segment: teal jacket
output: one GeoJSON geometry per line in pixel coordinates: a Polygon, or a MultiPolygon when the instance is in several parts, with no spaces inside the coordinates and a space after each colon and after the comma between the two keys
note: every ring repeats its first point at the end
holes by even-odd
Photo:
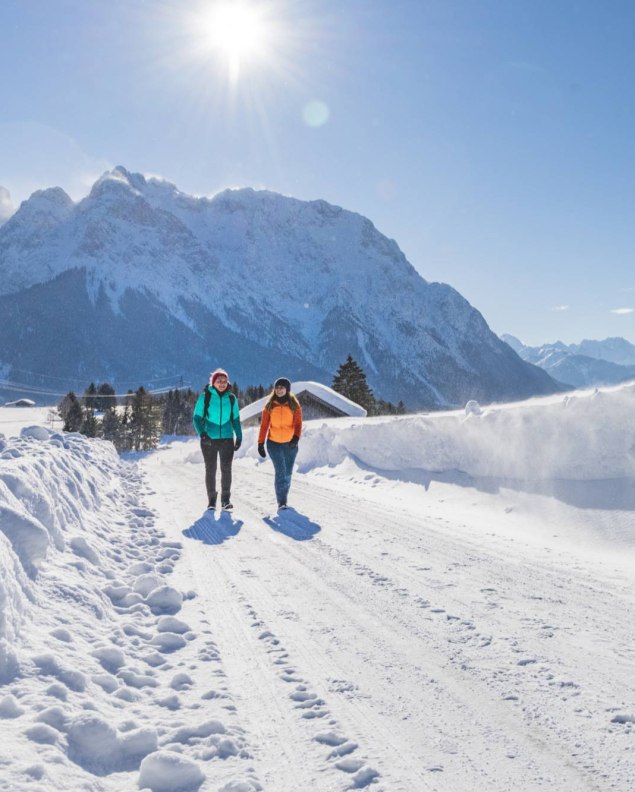
{"type": "Polygon", "coordinates": [[[242,440],[242,430],[240,420],[238,402],[234,394],[230,394],[229,389],[221,394],[213,387],[207,385],[196,402],[193,417],[193,424],[199,436],[204,432],[212,439],[233,439],[234,433],[237,439],[242,440]],[[205,391],[209,391],[210,396],[207,416],[204,415],[205,407],[205,391]]]}

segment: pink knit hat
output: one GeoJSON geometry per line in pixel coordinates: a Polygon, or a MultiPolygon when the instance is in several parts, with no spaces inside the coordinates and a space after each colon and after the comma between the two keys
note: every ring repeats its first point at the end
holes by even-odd
{"type": "Polygon", "coordinates": [[[220,368],[218,368],[210,374],[210,382],[213,387],[216,380],[219,376],[223,376],[227,378],[229,384],[229,377],[226,371],[220,368]]]}

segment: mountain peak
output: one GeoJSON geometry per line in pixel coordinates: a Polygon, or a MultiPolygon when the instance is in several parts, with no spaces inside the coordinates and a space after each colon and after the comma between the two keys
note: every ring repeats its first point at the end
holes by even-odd
{"type": "Polygon", "coordinates": [[[131,174],[122,166],[118,166],[113,169],[104,173],[94,184],[89,195],[89,199],[101,198],[109,195],[122,196],[127,194],[140,193],[146,183],[144,177],[139,174],[131,174]]]}
{"type": "Polygon", "coordinates": [[[61,187],[53,187],[35,191],[23,204],[27,204],[33,207],[54,209],[55,207],[70,208],[75,204],[69,196],[61,187]]]}
{"type": "Polygon", "coordinates": [[[11,219],[17,222],[25,222],[37,227],[51,227],[65,220],[72,212],[75,203],[61,187],[54,187],[36,191],[26,200],[22,202],[18,210],[11,219]]]}

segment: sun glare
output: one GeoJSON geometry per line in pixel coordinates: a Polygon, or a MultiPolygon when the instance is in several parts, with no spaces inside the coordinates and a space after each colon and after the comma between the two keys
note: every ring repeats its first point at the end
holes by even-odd
{"type": "Polygon", "coordinates": [[[204,34],[211,50],[226,59],[232,71],[238,70],[240,66],[249,61],[265,58],[271,41],[271,26],[263,11],[263,7],[247,0],[220,0],[211,7],[206,15],[204,23],[204,34]]]}

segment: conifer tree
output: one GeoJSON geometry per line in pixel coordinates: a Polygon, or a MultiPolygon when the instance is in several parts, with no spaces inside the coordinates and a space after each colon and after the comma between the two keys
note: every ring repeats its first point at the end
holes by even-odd
{"type": "Polygon", "coordinates": [[[366,380],[366,376],[363,370],[353,358],[351,354],[349,354],[346,361],[340,365],[338,371],[333,380],[332,386],[334,390],[363,407],[367,410],[368,414],[372,414],[375,407],[375,400],[372,391],[369,387],[366,380]]]}
{"type": "Polygon", "coordinates": [[[84,405],[87,410],[93,410],[97,409],[97,400],[96,398],[97,390],[96,386],[92,381],[86,390],[85,389],[84,396],[84,405]]]}
{"type": "Polygon", "coordinates": [[[124,438],[122,428],[121,419],[115,406],[111,405],[108,409],[104,411],[102,422],[102,435],[103,439],[112,442],[118,451],[123,450],[123,440],[124,438]]]}
{"type": "Polygon", "coordinates": [[[99,430],[99,424],[95,415],[95,411],[91,407],[84,410],[84,418],[79,430],[84,436],[93,438],[98,436],[99,430]]]}
{"type": "Polygon", "coordinates": [[[64,398],[58,407],[60,415],[64,421],[63,431],[72,432],[79,432],[84,421],[84,412],[81,403],[75,394],[71,390],[64,398]]]}
{"type": "Polygon", "coordinates": [[[162,418],[163,432],[169,435],[173,435],[177,434],[177,426],[179,418],[179,391],[169,390],[167,394],[161,399],[162,405],[162,418]]]}
{"type": "Polygon", "coordinates": [[[66,423],[68,415],[72,402],[76,397],[73,391],[70,391],[64,396],[57,406],[57,411],[62,420],[66,423]]]}
{"type": "Polygon", "coordinates": [[[108,383],[101,383],[97,390],[97,396],[95,399],[95,409],[100,412],[105,412],[112,406],[116,406],[115,389],[108,383]]]}
{"type": "Polygon", "coordinates": [[[121,416],[121,429],[120,450],[124,451],[132,449],[132,430],[131,425],[132,409],[132,405],[134,398],[134,392],[129,389],[124,399],[123,410],[121,416]]]}
{"type": "Polygon", "coordinates": [[[184,392],[180,390],[171,390],[158,400],[162,414],[162,433],[173,435],[190,435],[195,433],[192,421],[194,406],[199,395],[189,389],[184,392]]]}
{"type": "Polygon", "coordinates": [[[142,385],[135,393],[132,400],[130,422],[129,426],[132,449],[137,451],[157,447],[160,438],[161,426],[161,416],[160,407],[142,385]]]}

